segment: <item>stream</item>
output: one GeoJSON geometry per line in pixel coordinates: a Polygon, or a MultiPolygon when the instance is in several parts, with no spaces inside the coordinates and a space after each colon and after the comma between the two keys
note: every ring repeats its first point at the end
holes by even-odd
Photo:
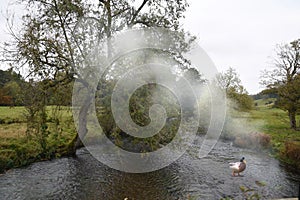
{"type": "Polygon", "coordinates": [[[122,200],[127,197],[130,200],[143,200],[147,199],[151,200],[186,199],[220,199],[226,197],[234,197],[234,199],[243,199],[243,194],[239,186],[245,186],[254,189],[263,195],[263,199],[268,199],[298,196],[298,185],[300,181],[300,174],[296,171],[284,165],[264,152],[248,149],[239,148],[234,146],[229,142],[219,141],[210,154],[205,158],[201,159],[197,158],[196,153],[200,144],[196,141],[189,150],[174,163],[160,170],[143,174],[133,174],[121,172],[110,168],[102,164],[93,158],[85,148],[78,150],[77,157],[70,157],[35,163],[23,168],[11,169],[4,174],[0,174],[0,199],[6,200],[10,199],[14,200],[19,199],[79,199],[122,200]],[[241,157],[245,157],[247,164],[246,170],[238,177],[233,177],[229,168],[228,163],[238,161],[241,157]],[[264,182],[266,186],[258,186],[255,182],[258,181],[264,182]]]}

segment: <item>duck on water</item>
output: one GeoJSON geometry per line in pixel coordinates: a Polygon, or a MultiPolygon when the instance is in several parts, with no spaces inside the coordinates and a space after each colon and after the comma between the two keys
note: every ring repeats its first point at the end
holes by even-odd
{"type": "Polygon", "coordinates": [[[244,171],[246,168],[246,161],[244,157],[241,157],[243,158],[239,161],[241,162],[229,163],[230,167],[232,170],[232,174],[234,177],[237,172],[239,177],[240,175],[240,173],[244,171]]]}

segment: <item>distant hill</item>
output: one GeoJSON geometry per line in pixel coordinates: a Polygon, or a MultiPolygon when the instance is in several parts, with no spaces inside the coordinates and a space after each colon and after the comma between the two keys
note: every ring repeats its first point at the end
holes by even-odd
{"type": "Polygon", "coordinates": [[[255,106],[272,106],[276,105],[276,103],[277,99],[275,98],[261,98],[263,99],[258,99],[254,101],[255,106]]]}
{"type": "Polygon", "coordinates": [[[266,89],[257,94],[251,96],[254,100],[255,107],[256,106],[272,106],[276,105],[276,101],[278,100],[278,95],[275,90],[266,89]]]}
{"type": "Polygon", "coordinates": [[[279,96],[275,93],[264,93],[263,91],[259,93],[254,95],[249,95],[255,100],[264,99],[273,98],[277,99],[278,97],[279,96]]]}

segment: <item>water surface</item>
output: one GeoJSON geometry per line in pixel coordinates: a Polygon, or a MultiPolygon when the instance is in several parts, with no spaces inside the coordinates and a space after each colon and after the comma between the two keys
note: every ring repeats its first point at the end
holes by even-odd
{"type": "Polygon", "coordinates": [[[300,181],[300,175],[293,171],[282,165],[275,159],[264,153],[253,150],[238,148],[233,146],[228,142],[219,141],[208,157],[199,160],[196,155],[201,142],[196,142],[187,153],[174,163],[167,167],[154,172],[142,174],[133,174],[120,172],[103,165],[93,158],[85,148],[78,150],[77,157],[62,158],[49,161],[35,163],[27,167],[10,170],[4,174],[0,175],[0,199],[93,199],[122,200],[127,197],[129,200],[150,199],[148,200],[161,199],[186,199],[190,196],[196,199],[219,199],[223,197],[235,197],[235,199],[243,199],[243,195],[238,187],[245,186],[259,190],[266,198],[296,197],[298,194],[298,184],[300,181]],[[247,168],[242,177],[232,177],[227,163],[239,160],[243,155],[247,161],[247,168]],[[255,181],[262,181],[266,183],[265,187],[260,188],[256,186],[255,181]]]}

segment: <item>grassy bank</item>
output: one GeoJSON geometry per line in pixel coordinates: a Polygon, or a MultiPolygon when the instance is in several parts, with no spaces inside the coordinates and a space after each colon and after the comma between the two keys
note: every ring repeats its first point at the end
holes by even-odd
{"type": "Polygon", "coordinates": [[[41,147],[39,135],[35,135],[31,133],[26,132],[27,127],[24,107],[0,107],[0,172],[13,167],[17,167],[26,165],[35,161],[49,159],[62,156],[65,149],[74,137],[75,133],[75,130],[71,113],[68,108],[62,108],[58,110],[54,107],[47,107],[47,116],[48,135],[46,138],[46,150],[41,147]],[[59,118],[60,124],[57,123],[56,118],[59,118]]]}
{"type": "MultiPolygon", "coordinates": [[[[17,167],[26,165],[35,161],[43,160],[60,157],[64,154],[66,148],[75,136],[75,129],[71,112],[68,107],[63,107],[59,110],[54,107],[47,107],[47,122],[49,135],[46,137],[47,143],[46,151],[41,147],[38,135],[25,133],[27,128],[24,107],[0,107],[0,172],[13,167],[17,167]],[[57,124],[56,118],[59,118],[60,123],[57,124]]],[[[256,101],[255,109],[247,113],[235,112],[231,113],[232,120],[227,124],[233,125],[240,135],[235,135],[236,141],[242,144],[246,141],[250,142],[248,146],[253,146],[258,143],[260,144],[270,144],[271,150],[274,156],[283,161],[291,164],[300,168],[300,131],[296,131],[289,128],[289,121],[286,112],[272,107],[271,99],[256,101]],[[245,130],[245,121],[250,130],[245,130]],[[244,136],[239,133],[244,130],[244,136]]],[[[298,116],[297,121],[299,121],[300,117],[298,116]]]]}
{"type": "MultiPolygon", "coordinates": [[[[250,121],[254,124],[258,123],[258,121],[264,121],[258,127],[259,131],[263,132],[271,136],[271,140],[272,150],[275,156],[281,160],[288,163],[297,166],[300,170],[300,130],[294,130],[289,127],[289,120],[287,112],[276,108],[273,108],[273,104],[258,104],[255,110],[251,111],[251,117],[250,121]]],[[[300,122],[300,117],[298,114],[297,119],[298,127],[300,122]]]]}
{"type": "MultiPolygon", "coordinates": [[[[256,105],[255,108],[248,113],[239,113],[237,112],[233,113],[233,118],[238,119],[242,119],[246,122],[249,127],[250,131],[255,132],[263,133],[271,137],[270,144],[270,149],[272,154],[277,158],[300,169],[300,131],[293,130],[289,126],[289,120],[287,112],[273,107],[274,103],[274,99],[261,99],[256,101],[255,100],[256,105]]],[[[298,127],[300,123],[300,117],[298,114],[297,119],[298,127]]]]}

